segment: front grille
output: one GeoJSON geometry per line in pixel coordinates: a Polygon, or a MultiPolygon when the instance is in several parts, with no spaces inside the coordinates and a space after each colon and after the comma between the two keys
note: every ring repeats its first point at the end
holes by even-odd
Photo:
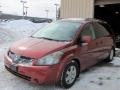
{"type": "Polygon", "coordinates": [[[12,70],[6,66],[5,67],[6,69],[13,74],[26,80],[30,81],[31,79],[31,77],[30,77],[20,74],[19,73],[12,70]]]}
{"type": "Polygon", "coordinates": [[[13,63],[18,64],[25,63],[23,64],[27,63],[25,64],[30,63],[32,62],[32,58],[27,57],[18,55],[10,51],[8,52],[8,56],[12,59],[13,63]]]}

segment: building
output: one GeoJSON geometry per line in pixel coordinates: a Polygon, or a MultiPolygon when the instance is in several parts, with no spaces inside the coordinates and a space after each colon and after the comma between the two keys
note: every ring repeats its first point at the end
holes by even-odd
{"type": "Polygon", "coordinates": [[[61,12],[60,17],[63,18],[69,18],[67,17],[71,18],[75,18],[73,17],[78,18],[76,17],[80,18],[78,17],[87,18],[85,17],[89,18],[87,17],[92,18],[93,18],[95,13],[96,13],[95,10],[97,6],[100,6],[100,9],[102,7],[103,9],[105,4],[106,5],[114,4],[115,7],[115,3],[116,4],[120,3],[120,0],[61,0],[61,11],[60,9],[61,12]]]}
{"type": "Polygon", "coordinates": [[[120,41],[120,0],[61,0],[60,16],[60,18],[95,18],[100,19],[105,21],[109,24],[110,24],[113,30],[116,35],[116,39],[119,43],[120,41]]]}

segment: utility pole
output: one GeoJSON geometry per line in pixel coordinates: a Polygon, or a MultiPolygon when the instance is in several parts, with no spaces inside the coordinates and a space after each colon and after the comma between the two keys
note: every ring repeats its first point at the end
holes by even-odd
{"type": "Polygon", "coordinates": [[[49,10],[45,10],[46,14],[46,18],[48,18],[48,16],[49,10]]]}
{"type": "MultiPolygon", "coordinates": [[[[1,17],[2,13],[1,8],[2,6],[0,4],[0,17],[1,17]]],[[[0,19],[0,23],[2,20],[1,21],[2,18],[0,18],[0,19]]]]}
{"type": "Polygon", "coordinates": [[[24,6],[25,10],[25,14],[27,18],[28,11],[28,8],[30,7],[24,6]]]}
{"type": "Polygon", "coordinates": [[[0,16],[2,13],[1,8],[2,6],[0,4],[0,16]]]}
{"type": "Polygon", "coordinates": [[[2,7],[0,4],[0,9],[2,7]]]}
{"type": "Polygon", "coordinates": [[[59,4],[55,3],[57,4],[53,4],[56,6],[56,21],[58,18],[58,8],[59,4]]]}
{"type": "Polygon", "coordinates": [[[24,20],[25,12],[24,11],[25,3],[27,3],[27,1],[20,0],[22,1],[20,1],[23,5],[23,18],[24,20]]]}

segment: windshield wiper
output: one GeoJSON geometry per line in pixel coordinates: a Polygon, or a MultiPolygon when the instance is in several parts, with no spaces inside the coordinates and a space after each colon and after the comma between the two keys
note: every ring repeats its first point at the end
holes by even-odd
{"type": "Polygon", "coordinates": [[[67,40],[57,40],[49,38],[43,37],[36,37],[30,36],[33,38],[45,39],[48,40],[61,42],[70,42],[67,40]]]}
{"type": "Polygon", "coordinates": [[[29,36],[33,38],[44,39],[51,40],[53,40],[45,37],[37,37],[29,36]]]}
{"type": "Polygon", "coordinates": [[[49,38],[44,37],[40,37],[40,39],[45,39],[53,41],[62,42],[68,42],[70,41],[64,40],[57,40],[49,38]]]}
{"type": "Polygon", "coordinates": [[[44,37],[40,37],[40,39],[45,39],[54,41],[54,39],[44,37]]]}

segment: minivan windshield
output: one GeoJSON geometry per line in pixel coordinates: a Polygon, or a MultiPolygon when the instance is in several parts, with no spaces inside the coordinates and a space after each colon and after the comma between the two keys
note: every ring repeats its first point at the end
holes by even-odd
{"type": "Polygon", "coordinates": [[[77,22],[65,21],[57,21],[55,22],[54,22],[50,24],[39,30],[39,31],[32,35],[32,37],[37,38],[42,38],[50,40],[61,41],[70,41],[74,38],[77,31],[81,24],[79,23],[81,22],[77,22]]]}

